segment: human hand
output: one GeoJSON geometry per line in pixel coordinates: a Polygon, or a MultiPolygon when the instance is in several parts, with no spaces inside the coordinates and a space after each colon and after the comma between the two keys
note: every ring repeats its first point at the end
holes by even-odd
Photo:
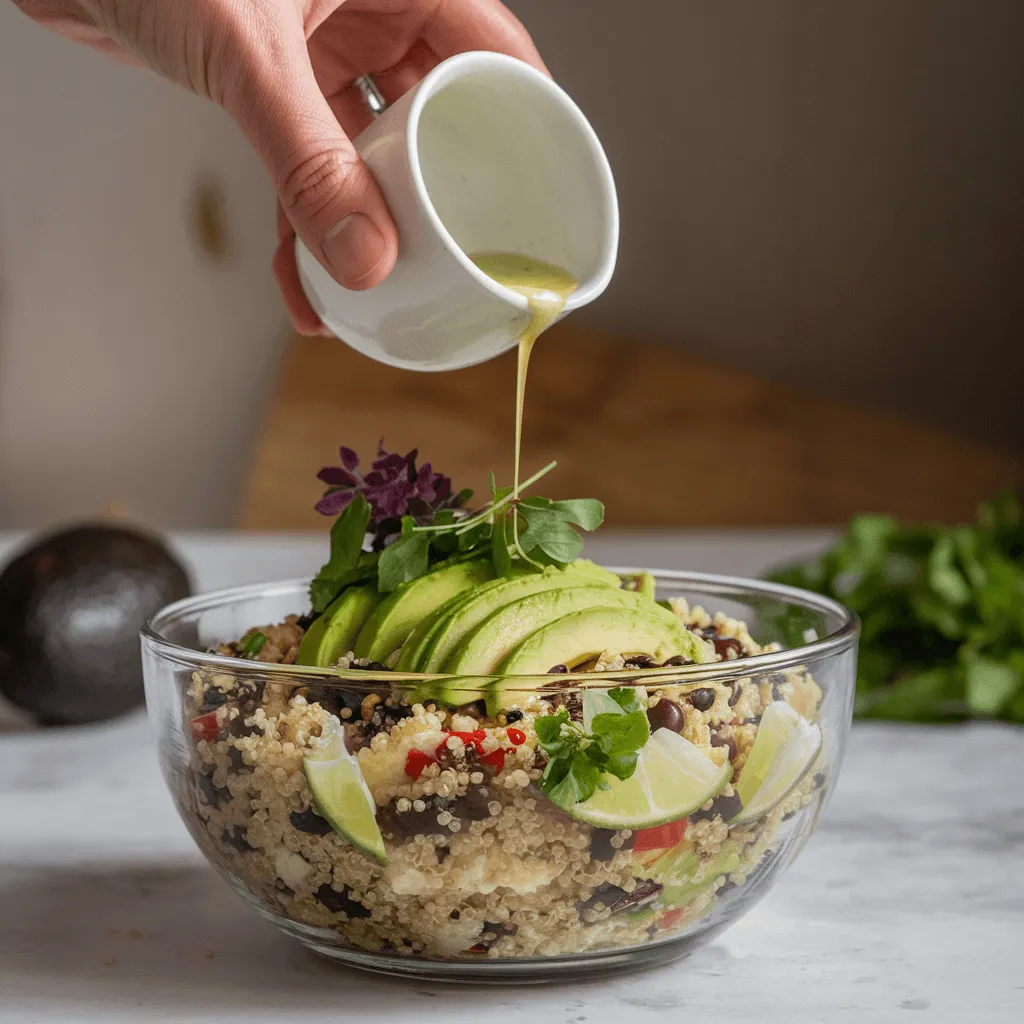
{"type": "Polygon", "coordinates": [[[296,234],[339,283],[353,290],[373,287],[389,274],[397,257],[398,235],[379,187],[349,141],[372,119],[353,81],[371,72],[385,98],[391,103],[442,60],[458,52],[485,49],[510,54],[545,70],[526,30],[499,0],[191,0],[13,0],[17,6],[36,21],[119,60],[148,67],[222,106],[238,125],[260,157],[279,196],[279,246],[272,265],[295,328],[308,334],[324,331],[299,282],[293,249],[296,234]]]}

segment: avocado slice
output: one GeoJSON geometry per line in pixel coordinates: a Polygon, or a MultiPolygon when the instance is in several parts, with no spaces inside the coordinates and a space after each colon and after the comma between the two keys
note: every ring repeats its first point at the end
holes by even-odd
{"type": "MultiPolygon", "coordinates": [[[[457,594],[445,602],[433,613],[422,620],[415,628],[403,645],[394,667],[396,671],[407,672],[417,672],[427,645],[436,634],[439,627],[446,621],[449,614],[481,589],[475,588],[457,594]]],[[[486,582],[483,587],[490,586],[486,582]]]]}
{"type": "MultiPolygon", "coordinates": [[[[641,595],[631,594],[638,604],[632,608],[592,607],[570,613],[551,621],[520,643],[499,666],[499,673],[508,676],[525,675],[544,676],[553,665],[562,664],[573,667],[606,650],[613,650],[625,655],[646,654],[660,661],[680,654],[697,662],[704,662],[710,657],[707,645],[672,614],[652,605],[641,595]]],[[[538,679],[533,686],[510,678],[496,680],[487,692],[488,713],[495,714],[524,700],[543,681],[538,679]]]]}
{"type": "MultiPolygon", "coordinates": [[[[653,602],[656,595],[656,582],[654,577],[649,571],[641,571],[636,573],[624,574],[622,578],[624,585],[629,589],[643,595],[653,602]]],[[[668,607],[667,602],[663,606],[668,607]]]]}
{"type": "Polygon", "coordinates": [[[364,624],[379,603],[380,598],[373,587],[349,587],[338,597],[310,627],[303,636],[296,661],[300,665],[330,667],[353,648],[357,637],[364,624]]]}
{"type": "Polygon", "coordinates": [[[729,839],[722,847],[714,861],[706,867],[699,881],[694,878],[700,867],[700,858],[690,847],[670,850],[664,854],[647,869],[640,869],[641,876],[653,879],[664,887],[660,897],[668,908],[683,907],[723,875],[730,873],[738,868],[740,860],[741,845],[729,839]]]}
{"type": "MultiPolygon", "coordinates": [[[[443,667],[445,672],[455,675],[471,674],[492,675],[501,671],[502,662],[524,641],[543,628],[569,614],[596,607],[636,610],[644,607],[644,600],[637,593],[600,585],[569,586],[528,595],[499,608],[470,632],[451,654],[443,667]]],[[[558,663],[557,659],[544,667],[543,673],[558,663]]]]}
{"type": "Polygon", "coordinates": [[[441,622],[418,664],[418,671],[432,673],[442,672],[450,656],[466,636],[496,611],[533,594],[569,588],[601,586],[620,589],[620,578],[590,563],[572,563],[565,569],[549,567],[540,572],[532,572],[517,577],[495,580],[472,591],[441,622]]]}
{"type": "Polygon", "coordinates": [[[493,570],[489,561],[479,559],[442,566],[402,586],[379,604],[360,631],[355,648],[356,656],[383,662],[408,640],[416,626],[452,597],[492,578],[493,570]]]}

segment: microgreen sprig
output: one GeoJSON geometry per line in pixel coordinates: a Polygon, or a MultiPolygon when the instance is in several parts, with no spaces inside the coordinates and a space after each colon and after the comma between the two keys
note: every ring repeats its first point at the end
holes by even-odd
{"type": "Polygon", "coordinates": [[[584,545],[577,531],[595,530],[603,522],[604,506],[594,498],[557,501],[541,497],[521,498],[521,494],[557,467],[553,461],[524,481],[517,490],[497,487],[491,474],[491,499],[483,508],[469,514],[461,507],[473,492],[453,492],[447,477],[432,473],[428,465],[417,471],[414,451],[403,457],[381,452],[365,479],[358,475],[358,458],[350,449],[341,448],[343,466],[321,471],[320,477],[332,486],[319,508],[342,506],[332,527],[330,556],[310,586],[314,613],[321,614],[346,586],[374,581],[381,593],[389,593],[444,563],[489,557],[496,576],[507,576],[517,564],[540,570],[549,565],[564,566],[578,558],[584,545]]]}

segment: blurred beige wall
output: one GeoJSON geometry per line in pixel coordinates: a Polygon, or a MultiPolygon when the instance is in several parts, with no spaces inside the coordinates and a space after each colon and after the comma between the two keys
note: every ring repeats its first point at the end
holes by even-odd
{"type": "MultiPolygon", "coordinates": [[[[534,33],[553,70],[589,114],[607,146],[619,183],[623,220],[620,267],[609,293],[587,314],[605,326],[692,348],[721,361],[828,392],[910,413],[983,439],[1024,448],[1024,417],[1021,413],[1024,235],[1023,0],[510,0],[534,33]]],[[[166,526],[226,525],[236,518],[252,440],[276,374],[285,320],[268,269],[274,239],[271,190],[238,134],[218,111],[152,76],[119,67],[41,30],[0,0],[0,528],[89,513],[116,499],[138,517],[166,526]],[[221,187],[229,249],[218,259],[201,247],[195,195],[202,181],[221,187]]]]}
{"type": "Polygon", "coordinates": [[[907,413],[988,442],[1024,448],[1024,0],[508,0],[532,31],[554,74],[584,107],[608,150],[620,190],[622,241],[618,272],[605,298],[580,316],[708,354],[716,359],[821,391],[907,413]]]}
{"type": "Polygon", "coordinates": [[[243,139],[220,111],[151,74],[121,66],[47,32],[0,0],[0,526],[35,526],[55,519],[99,513],[107,502],[120,502],[131,515],[154,524],[182,526],[227,525],[237,519],[254,435],[262,418],[286,336],[284,316],[269,269],[275,238],[273,193],[243,139]]]}

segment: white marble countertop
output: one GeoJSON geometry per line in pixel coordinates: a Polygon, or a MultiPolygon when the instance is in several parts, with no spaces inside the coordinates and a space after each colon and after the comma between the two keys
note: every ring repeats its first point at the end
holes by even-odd
{"type": "MultiPolygon", "coordinates": [[[[377,978],[328,964],[283,937],[245,908],[201,858],[176,816],[159,774],[145,721],[139,714],[101,726],[57,731],[0,733],[0,1023],[14,1024],[147,1024],[155,1022],[278,1024],[328,1020],[471,1024],[523,1015],[536,1024],[601,1024],[692,1019],[770,1021],[1019,1021],[1024,1015],[1024,980],[1019,953],[1024,943],[1024,732],[1001,727],[922,729],[878,726],[856,728],[833,801],[805,852],[760,905],[708,947],[675,965],[604,982],[532,988],[458,988],[377,978]]],[[[771,562],[822,543],[822,534],[609,536],[590,553],[605,560],[754,572],[771,562]]],[[[179,539],[202,587],[308,572],[321,558],[323,540],[194,536],[179,539]]]]}

